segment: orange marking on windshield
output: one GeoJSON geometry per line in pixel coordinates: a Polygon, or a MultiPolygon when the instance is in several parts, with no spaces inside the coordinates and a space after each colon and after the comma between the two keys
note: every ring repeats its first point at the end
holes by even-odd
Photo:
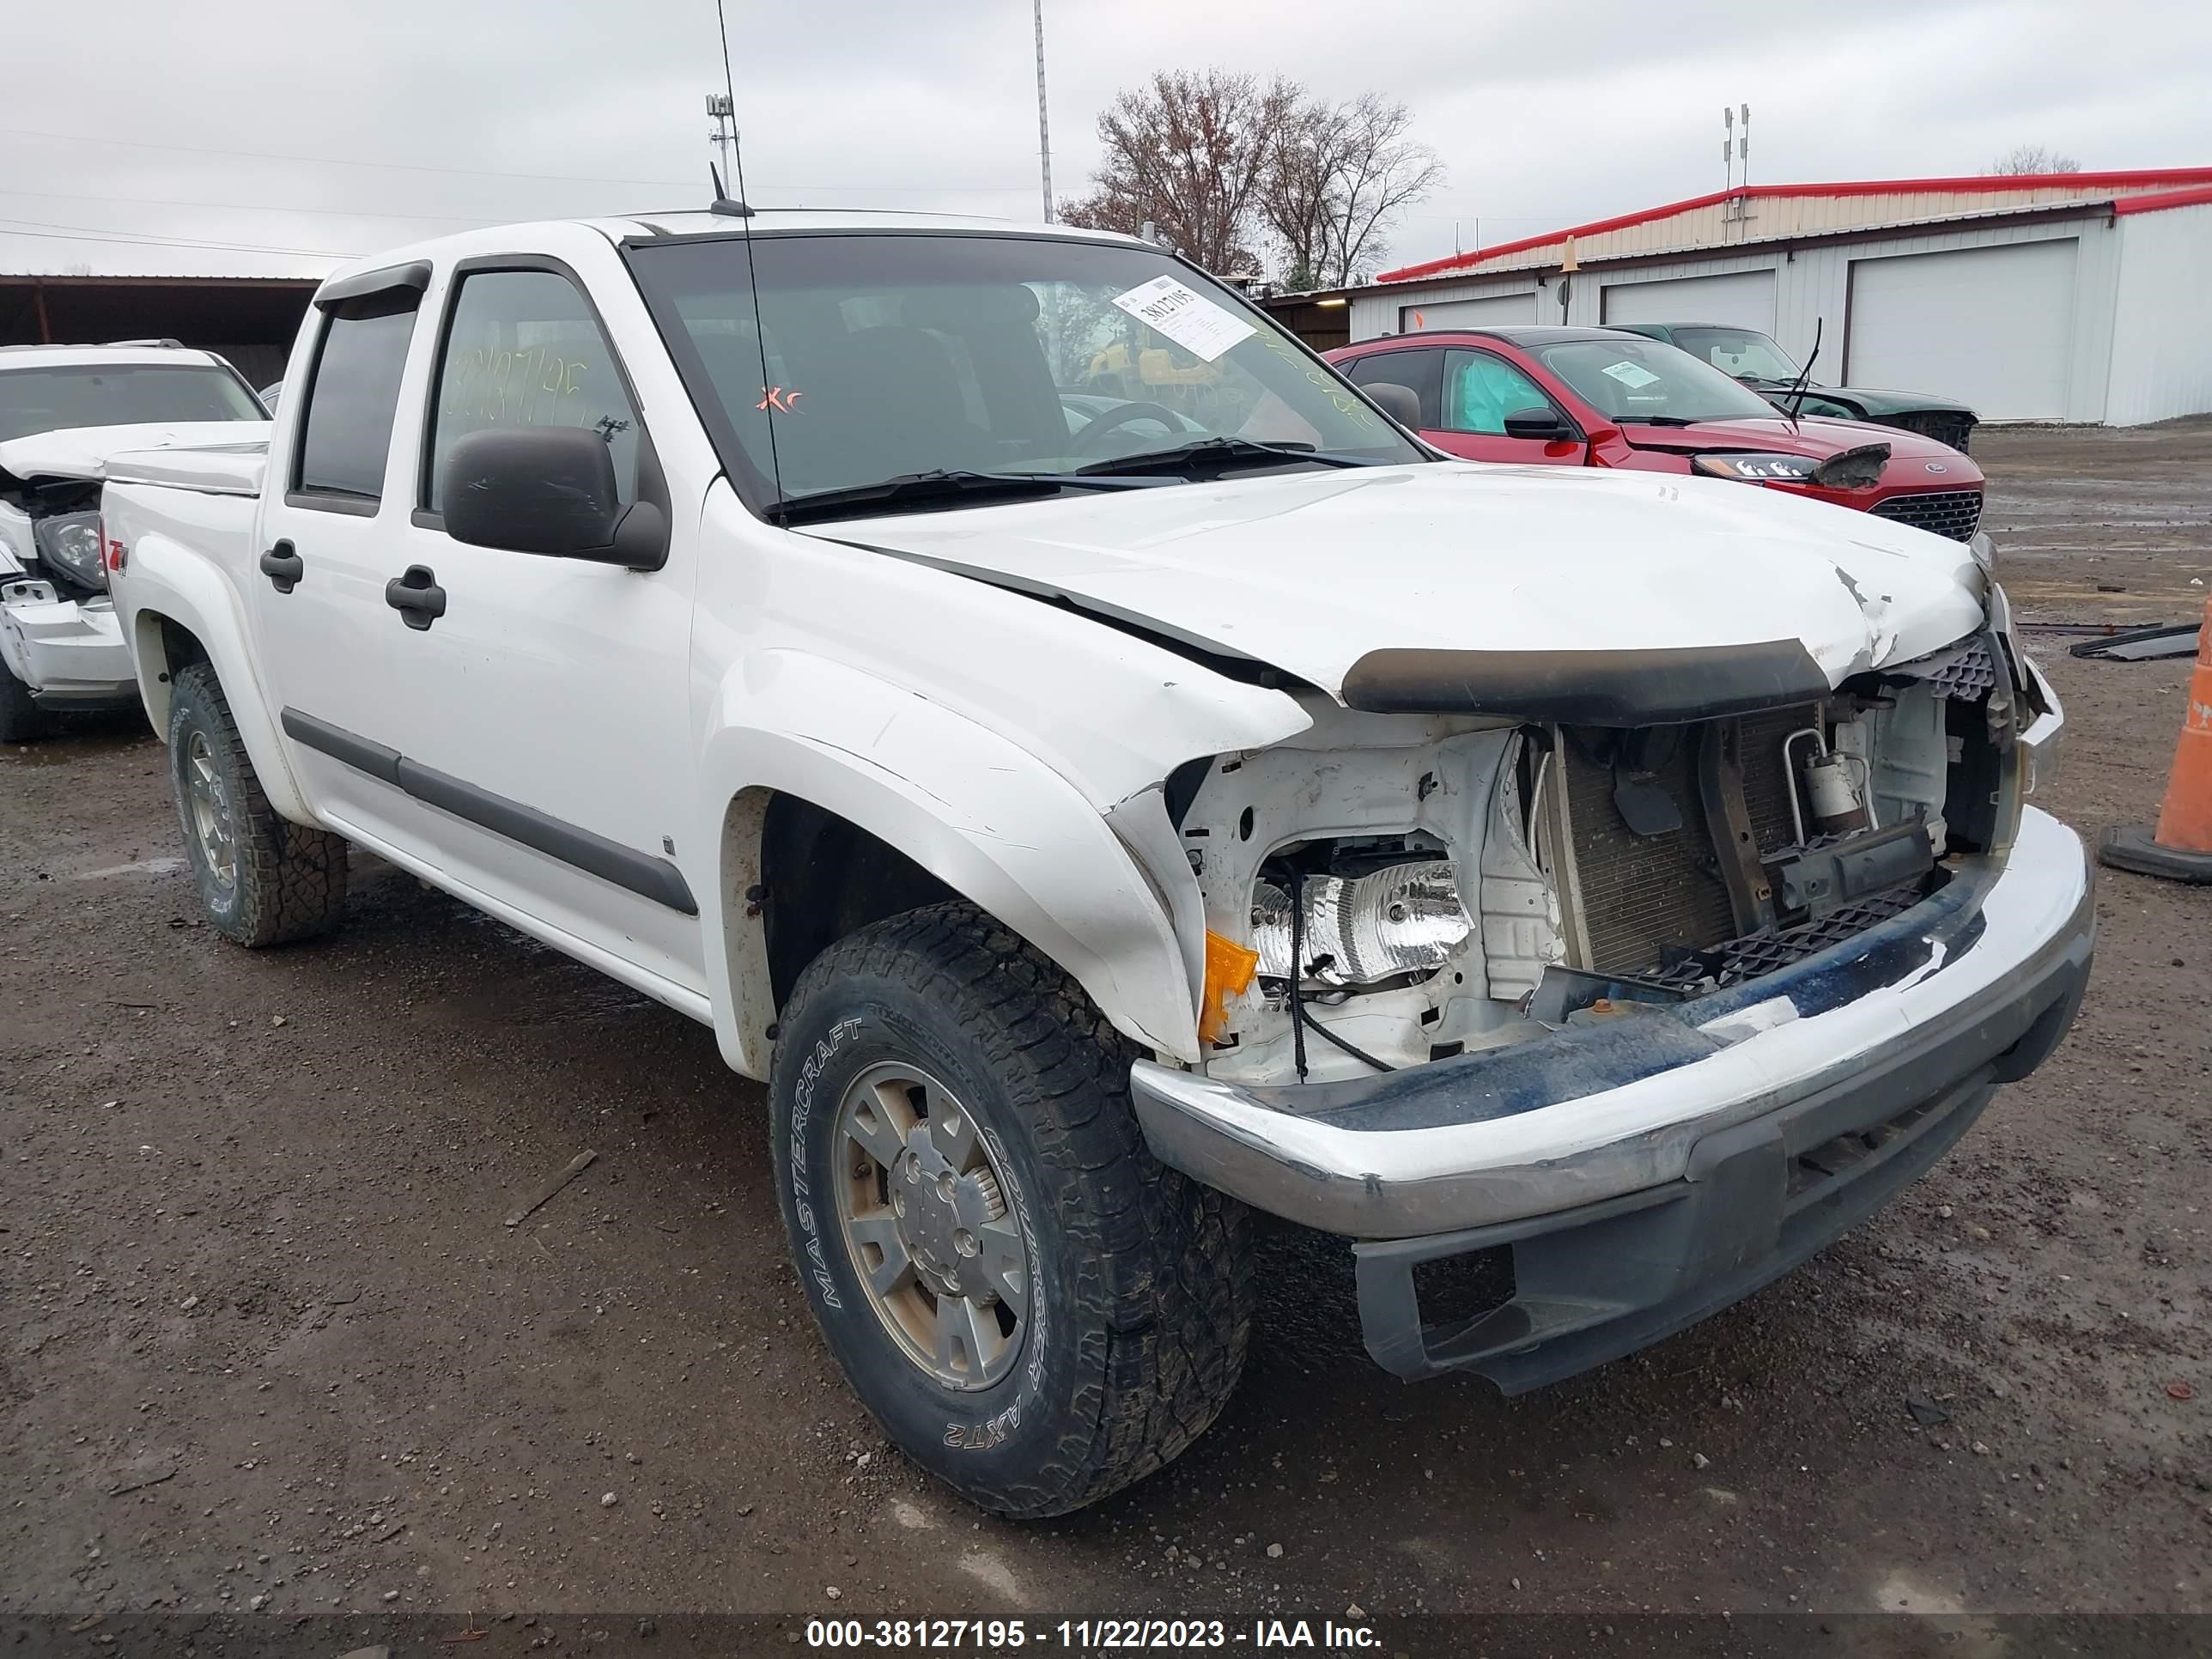
{"type": "Polygon", "coordinates": [[[795,403],[804,393],[800,391],[763,386],[762,400],[755,405],[757,410],[773,410],[787,413],[795,412],[795,403]]]}

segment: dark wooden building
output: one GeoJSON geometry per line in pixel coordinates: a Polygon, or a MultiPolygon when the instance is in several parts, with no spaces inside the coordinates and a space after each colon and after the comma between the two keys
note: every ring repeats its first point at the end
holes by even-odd
{"type": "Polygon", "coordinates": [[[223,355],[257,387],[282,377],[295,334],[319,282],[315,278],[235,276],[42,275],[0,273],[0,344],[82,343],[146,338],[167,338],[223,355]]]}

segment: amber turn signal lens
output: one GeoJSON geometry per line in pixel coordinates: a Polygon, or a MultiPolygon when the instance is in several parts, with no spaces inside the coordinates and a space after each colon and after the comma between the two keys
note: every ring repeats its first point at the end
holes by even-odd
{"type": "Polygon", "coordinates": [[[1217,1041],[1226,1026],[1225,996],[1242,994],[1252,984],[1260,960],[1258,953],[1208,930],[1205,940],[1205,975],[1198,1030],[1201,1042],[1210,1043],[1217,1041]]]}

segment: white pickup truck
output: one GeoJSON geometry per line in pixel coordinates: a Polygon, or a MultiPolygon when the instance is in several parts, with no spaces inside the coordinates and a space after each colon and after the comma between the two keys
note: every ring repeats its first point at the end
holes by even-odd
{"type": "Polygon", "coordinates": [[[893,1440],[981,1505],[1019,1516],[1068,1511],[1164,1465],[1222,1410],[1240,1371],[1255,1298],[1248,1206],[1352,1240],[1367,1347],[1403,1376],[1467,1368],[1517,1392],[1651,1343],[1778,1277],[1921,1174],[2064,1035],[2093,946],[2088,872],[2076,837],[2025,802],[2061,720],[1976,547],[1747,483],[1440,459],[1243,299],[1155,246],[1067,228],[738,209],[474,231],[343,270],[316,296],[268,445],[110,459],[104,530],[146,701],[167,739],[189,860],[214,925],[247,946],[302,938],[340,920],[351,842],[712,1027],[732,1070],[769,1083],[768,1156],[803,1284],[830,1348],[893,1440]],[[1103,399],[1087,368],[1109,353],[1130,376],[1103,399]]]}
{"type": "Polygon", "coordinates": [[[111,344],[0,347],[0,742],[18,742],[46,734],[54,713],[136,706],[139,699],[131,657],[106,592],[106,574],[96,516],[103,458],[119,450],[265,434],[266,411],[244,381],[223,358],[168,341],[146,340],[111,344]]]}

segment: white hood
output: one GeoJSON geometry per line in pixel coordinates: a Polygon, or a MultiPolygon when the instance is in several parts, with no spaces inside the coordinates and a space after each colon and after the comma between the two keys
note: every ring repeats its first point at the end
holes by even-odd
{"type": "Polygon", "coordinates": [[[186,447],[266,444],[273,424],[264,420],[128,424],[52,430],[0,442],[0,471],[16,478],[60,477],[100,480],[106,476],[108,461],[118,455],[186,447]]]}
{"type": "Polygon", "coordinates": [[[1144,624],[1190,643],[1263,661],[1340,696],[1347,671],[1370,650],[1615,653],[1799,641],[1832,686],[1864,668],[1912,659],[1960,638],[1983,623],[1980,573],[1966,545],[1854,511],[1730,482],[1591,469],[1475,465],[1453,463],[1260,477],[823,525],[807,533],[900,554],[1144,624]]]}

